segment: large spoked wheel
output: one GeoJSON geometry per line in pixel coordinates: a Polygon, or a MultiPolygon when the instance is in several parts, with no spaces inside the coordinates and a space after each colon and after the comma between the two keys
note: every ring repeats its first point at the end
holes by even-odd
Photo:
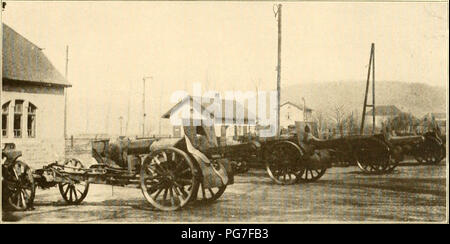
{"type": "Polygon", "coordinates": [[[398,164],[393,164],[394,161],[390,159],[390,157],[386,158],[382,156],[378,157],[374,156],[374,157],[359,155],[357,162],[358,167],[365,173],[370,174],[382,174],[390,172],[394,170],[397,165],[398,164]]]}
{"type": "Polygon", "coordinates": [[[446,157],[446,143],[443,143],[441,149],[441,157],[440,161],[444,160],[446,157]]]}
{"type": "Polygon", "coordinates": [[[365,173],[370,174],[383,174],[391,172],[397,167],[398,163],[391,158],[390,151],[388,145],[377,139],[366,143],[360,147],[357,151],[355,156],[358,167],[365,173]]]}
{"type": "Polygon", "coordinates": [[[298,180],[298,182],[303,183],[308,183],[316,181],[322,177],[325,173],[327,169],[328,168],[311,169],[313,168],[304,168],[306,169],[302,169],[297,176],[298,180]]]}
{"type": "MultiPolygon", "coordinates": [[[[224,193],[228,185],[224,185],[219,187],[210,187],[208,188],[203,185],[203,180],[200,176],[199,179],[199,185],[197,193],[193,195],[196,196],[191,199],[192,200],[196,200],[196,203],[205,204],[210,204],[214,202],[221,197],[224,193]]],[[[217,169],[222,167],[223,168],[224,167],[221,162],[217,161],[213,161],[213,166],[217,169]]],[[[201,173],[201,169],[199,165],[195,165],[197,166],[197,171],[201,173]]]]}
{"type": "Polygon", "coordinates": [[[70,159],[66,159],[64,163],[63,168],[64,173],[76,175],[80,177],[67,177],[68,182],[62,182],[58,184],[58,187],[61,195],[66,202],[71,205],[78,205],[84,200],[88,193],[89,188],[89,184],[88,179],[83,180],[79,180],[84,172],[83,169],[85,168],[81,162],[77,159],[72,158],[70,159]]]}
{"type": "Polygon", "coordinates": [[[399,161],[397,161],[391,157],[389,157],[389,162],[387,166],[384,170],[384,173],[389,173],[393,172],[395,168],[399,165],[399,161]]]}
{"type": "Polygon", "coordinates": [[[269,176],[272,180],[278,184],[285,185],[295,184],[298,180],[298,176],[302,169],[298,161],[299,161],[302,155],[301,149],[295,144],[291,142],[287,141],[282,141],[284,142],[279,142],[270,146],[265,153],[265,162],[266,170],[269,176]]]}
{"type": "Polygon", "coordinates": [[[23,211],[32,208],[33,203],[35,195],[35,185],[33,176],[31,168],[27,164],[19,160],[14,162],[11,166],[6,169],[7,172],[3,172],[4,178],[3,185],[4,183],[3,189],[7,192],[4,192],[7,198],[8,205],[17,211],[23,211]]]}
{"type": "Polygon", "coordinates": [[[427,138],[424,144],[424,149],[423,160],[428,164],[434,165],[439,163],[442,159],[442,147],[440,142],[435,138],[427,138]]]}
{"type": "Polygon", "coordinates": [[[194,196],[197,191],[199,186],[199,182],[193,162],[186,153],[176,148],[170,147],[165,149],[161,149],[153,152],[145,159],[142,165],[140,174],[141,182],[141,190],[146,200],[155,208],[159,210],[172,211],[179,209],[186,205],[194,196]]]}
{"type": "Polygon", "coordinates": [[[215,201],[222,196],[225,191],[227,187],[227,185],[224,185],[220,187],[205,188],[202,182],[200,185],[197,194],[197,201],[203,204],[209,204],[215,201]]]}

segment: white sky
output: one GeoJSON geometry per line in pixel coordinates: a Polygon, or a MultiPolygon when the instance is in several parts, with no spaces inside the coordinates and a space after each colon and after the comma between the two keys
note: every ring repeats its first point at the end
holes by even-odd
{"type": "MultiPolygon", "coordinates": [[[[74,85],[69,91],[69,133],[92,132],[119,132],[119,116],[127,117],[128,99],[130,103],[129,133],[136,133],[140,131],[142,104],[142,77],[151,75],[155,78],[147,83],[148,127],[155,133],[159,116],[172,106],[169,100],[173,91],[180,89],[192,90],[192,82],[201,82],[204,89],[253,91],[257,82],[260,90],[276,89],[277,24],[273,14],[271,2],[30,2],[7,2],[6,10],[2,14],[3,21],[31,41],[42,48],[54,65],[64,74],[65,56],[65,46],[69,44],[69,81],[74,85]]],[[[283,36],[282,49],[282,86],[312,82],[351,80],[362,80],[366,78],[370,47],[373,41],[376,46],[376,80],[386,80],[425,83],[445,89],[448,75],[448,3],[328,3],[285,2],[282,11],[283,36]]]]}

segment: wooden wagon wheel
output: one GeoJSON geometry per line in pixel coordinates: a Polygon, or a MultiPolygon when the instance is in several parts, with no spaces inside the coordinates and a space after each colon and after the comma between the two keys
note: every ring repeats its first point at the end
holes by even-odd
{"type": "Polygon", "coordinates": [[[360,169],[365,173],[372,174],[380,174],[385,173],[389,163],[385,160],[381,158],[369,158],[360,156],[357,161],[357,164],[360,169]]]}
{"type": "Polygon", "coordinates": [[[272,180],[278,184],[285,185],[295,184],[298,180],[298,176],[302,169],[299,161],[302,155],[301,149],[295,144],[289,141],[283,141],[270,145],[270,149],[266,149],[265,155],[264,155],[266,170],[269,176],[272,180]]]}
{"type": "Polygon", "coordinates": [[[304,183],[308,183],[316,181],[322,177],[325,173],[327,169],[328,168],[311,169],[313,168],[306,168],[304,169],[303,169],[297,174],[298,182],[304,183]]]}
{"type": "Polygon", "coordinates": [[[204,204],[208,204],[213,202],[222,196],[225,191],[227,187],[227,185],[224,185],[220,187],[205,188],[201,182],[197,193],[197,201],[204,204]]]}
{"type": "Polygon", "coordinates": [[[389,147],[385,143],[378,139],[369,141],[373,143],[364,143],[361,147],[357,149],[355,156],[358,167],[365,173],[372,174],[383,174],[388,173],[393,171],[398,164],[391,157],[389,147]]]}
{"type": "Polygon", "coordinates": [[[367,156],[359,155],[357,160],[357,164],[360,169],[365,173],[372,174],[383,174],[391,172],[398,166],[398,162],[394,160],[388,155],[371,155],[367,156]]]}
{"type": "MultiPolygon", "coordinates": [[[[202,180],[202,177],[199,177],[199,185],[198,190],[196,194],[194,194],[195,196],[196,197],[191,200],[195,200],[199,203],[204,204],[208,204],[212,203],[221,197],[225,191],[228,185],[224,185],[219,187],[212,187],[208,188],[204,187],[202,180]]],[[[217,164],[221,164],[221,163],[217,161],[213,161],[213,165],[217,164]]],[[[202,172],[199,166],[197,164],[197,168],[198,172],[202,172]]],[[[216,170],[217,168],[218,167],[225,167],[222,165],[217,165],[216,170]]]]}
{"type": "Polygon", "coordinates": [[[19,211],[23,211],[32,207],[35,195],[35,184],[31,168],[25,163],[19,160],[17,160],[8,168],[5,176],[7,178],[5,183],[8,191],[7,197],[8,199],[8,204],[15,210],[19,211]]]}
{"type": "MultiPolygon", "coordinates": [[[[58,187],[61,195],[66,202],[71,205],[75,205],[80,204],[84,200],[88,193],[89,187],[89,183],[87,178],[83,181],[76,179],[72,178],[71,179],[69,175],[70,182],[62,182],[58,183],[58,187]]],[[[64,172],[77,174],[83,173],[84,165],[78,159],[70,158],[65,160],[63,166],[68,166],[64,168],[64,172]]]]}
{"type": "Polygon", "coordinates": [[[442,143],[441,150],[441,156],[440,161],[444,160],[446,157],[446,143],[442,143]]]}
{"type": "Polygon", "coordinates": [[[399,161],[397,161],[391,157],[389,157],[389,164],[388,162],[386,169],[385,167],[384,173],[390,173],[399,165],[399,161]]]}
{"type": "Polygon", "coordinates": [[[423,157],[426,162],[426,163],[434,165],[439,163],[442,159],[442,148],[441,143],[438,139],[434,138],[426,138],[426,140],[424,143],[424,153],[423,157]]]}
{"type": "Polygon", "coordinates": [[[171,211],[179,209],[186,205],[194,196],[198,189],[199,182],[193,162],[187,154],[180,149],[169,147],[170,148],[160,149],[155,151],[145,158],[140,171],[141,187],[142,192],[146,200],[156,209],[167,211],[171,211]]]}

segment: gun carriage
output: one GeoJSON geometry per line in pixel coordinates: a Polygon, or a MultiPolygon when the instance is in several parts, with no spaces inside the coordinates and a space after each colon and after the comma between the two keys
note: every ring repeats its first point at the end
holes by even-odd
{"type": "Polygon", "coordinates": [[[92,141],[92,156],[98,163],[87,167],[79,160],[72,158],[66,159],[63,163],[55,162],[33,172],[30,167],[18,159],[21,155],[20,151],[15,150],[13,144],[6,145],[2,152],[2,159],[7,158],[2,165],[3,199],[10,206],[17,210],[23,210],[32,207],[37,185],[44,189],[57,186],[64,200],[69,204],[80,204],[88,194],[89,184],[103,184],[121,186],[132,186],[140,188],[145,198],[155,209],[168,211],[180,209],[190,202],[195,201],[210,203],[222,196],[228,185],[233,184],[234,179],[231,161],[257,161],[264,164],[268,175],[275,183],[284,185],[313,182],[321,178],[334,162],[343,159],[357,166],[364,172],[374,174],[390,173],[406,153],[417,157],[421,156],[430,163],[435,163],[438,158],[442,158],[443,144],[440,138],[432,134],[422,136],[392,137],[388,140],[382,135],[372,135],[352,136],[325,140],[314,137],[307,125],[302,135],[260,139],[236,145],[224,146],[219,145],[213,126],[199,126],[184,126],[185,138],[143,139],[130,140],[121,138],[112,142],[108,139],[92,141]]]}
{"type": "Polygon", "coordinates": [[[204,203],[209,203],[217,199],[222,195],[229,184],[233,184],[233,173],[229,162],[218,154],[214,154],[214,147],[217,143],[214,131],[209,128],[185,126],[186,135],[184,138],[156,139],[157,138],[135,140],[123,139],[112,141],[108,139],[92,141],[92,155],[98,163],[87,167],[79,160],[73,158],[67,159],[62,163],[55,162],[33,172],[27,165],[17,160],[11,152],[3,167],[9,169],[19,169],[17,170],[4,170],[8,175],[3,174],[3,181],[13,179],[13,183],[5,185],[12,189],[6,198],[16,202],[15,210],[24,210],[32,206],[36,185],[44,189],[57,186],[63,199],[69,204],[80,204],[87,196],[90,184],[103,184],[119,186],[132,186],[140,188],[145,198],[154,209],[169,211],[180,209],[190,202],[197,201],[204,203]],[[204,140],[207,134],[210,140],[204,140]],[[204,134],[197,134],[200,130],[204,134]]]}
{"type": "Polygon", "coordinates": [[[411,156],[415,158],[418,162],[426,164],[438,164],[441,160],[445,158],[445,138],[440,137],[436,132],[428,132],[422,135],[391,136],[388,140],[391,145],[393,149],[393,157],[398,161],[403,161],[405,156],[411,156]]]}
{"type": "Polygon", "coordinates": [[[325,173],[328,168],[332,167],[332,163],[344,159],[357,166],[364,172],[372,174],[382,174],[390,172],[397,166],[397,162],[391,159],[391,150],[389,146],[382,135],[366,136],[350,136],[341,138],[325,140],[314,137],[308,127],[305,127],[305,132],[303,137],[291,137],[283,139],[273,140],[262,142],[263,160],[265,164],[268,175],[273,181],[279,184],[288,184],[313,182],[321,178],[325,173]]]}

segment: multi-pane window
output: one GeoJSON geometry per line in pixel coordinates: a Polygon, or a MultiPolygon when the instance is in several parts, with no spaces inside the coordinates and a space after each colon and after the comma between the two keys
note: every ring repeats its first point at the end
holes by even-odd
{"type": "Polygon", "coordinates": [[[28,137],[34,138],[35,137],[36,119],[36,106],[32,105],[34,104],[29,103],[28,109],[27,122],[27,129],[28,137]]]}
{"type": "Polygon", "coordinates": [[[3,137],[7,137],[8,135],[8,124],[9,106],[10,102],[8,102],[3,105],[2,106],[2,135],[3,137]]]}
{"type": "Polygon", "coordinates": [[[36,138],[36,114],[37,108],[34,104],[27,102],[23,100],[12,100],[2,105],[2,136],[7,137],[12,134],[14,138],[36,138]]]}
{"type": "Polygon", "coordinates": [[[23,106],[23,100],[16,100],[15,103],[14,110],[14,114],[13,127],[14,137],[18,138],[22,137],[22,124],[23,106]]]}

